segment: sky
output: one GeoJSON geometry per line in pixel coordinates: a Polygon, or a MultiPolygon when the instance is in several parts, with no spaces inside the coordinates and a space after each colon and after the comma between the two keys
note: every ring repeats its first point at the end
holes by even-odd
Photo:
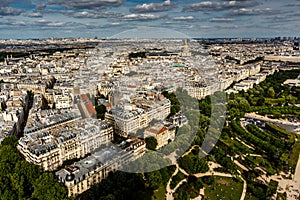
{"type": "Polygon", "coordinates": [[[157,30],[164,32],[172,38],[172,32],[177,33],[179,32],[194,38],[254,38],[287,36],[296,37],[300,37],[300,0],[237,0],[233,1],[227,0],[164,0],[55,0],[0,0],[0,39],[25,39],[78,37],[83,38],[108,38],[135,29],[146,28],[148,35],[150,35],[157,30]]]}

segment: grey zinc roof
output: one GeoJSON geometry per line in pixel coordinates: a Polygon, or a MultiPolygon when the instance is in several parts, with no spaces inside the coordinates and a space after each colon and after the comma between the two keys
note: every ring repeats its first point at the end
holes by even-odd
{"type": "Polygon", "coordinates": [[[72,168],[68,168],[68,167],[57,172],[56,173],[60,180],[65,181],[67,176],[71,174],[71,173],[75,175],[74,178],[77,182],[82,180],[85,175],[92,171],[97,167],[102,165],[103,166],[108,164],[109,165],[115,158],[119,157],[122,153],[115,148],[110,147],[106,147],[96,152],[90,156],[78,162],[76,162],[70,166],[72,168]],[[78,169],[74,171],[73,170],[74,168],[78,169]]]}

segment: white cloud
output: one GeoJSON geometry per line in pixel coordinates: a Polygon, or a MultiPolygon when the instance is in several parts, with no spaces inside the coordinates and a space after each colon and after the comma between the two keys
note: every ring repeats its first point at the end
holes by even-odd
{"type": "Polygon", "coordinates": [[[130,9],[131,12],[136,13],[142,13],[159,12],[168,11],[174,9],[176,6],[176,4],[171,2],[172,1],[168,0],[162,3],[156,4],[154,4],[154,3],[137,5],[135,8],[130,9]]]}
{"type": "Polygon", "coordinates": [[[206,1],[192,4],[186,5],[183,9],[183,11],[192,12],[202,11],[203,12],[208,12],[221,11],[233,9],[244,8],[249,7],[253,7],[259,5],[259,3],[254,0],[245,0],[241,1],[228,1],[220,2],[206,1]]]}
{"type": "Polygon", "coordinates": [[[220,17],[216,17],[214,18],[213,18],[209,21],[213,22],[230,23],[236,20],[232,18],[224,18],[220,17]]]}
{"type": "Polygon", "coordinates": [[[192,16],[177,16],[179,17],[175,17],[172,19],[182,21],[180,20],[184,21],[189,20],[194,20],[194,17],[192,16]]]}
{"type": "Polygon", "coordinates": [[[232,15],[255,15],[270,14],[279,13],[279,11],[274,10],[270,8],[265,8],[253,9],[239,8],[241,9],[234,10],[232,11],[232,15]]]}
{"type": "Polygon", "coordinates": [[[39,12],[33,12],[31,13],[25,16],[27,16],[32,18],[36,18],[43,17],[43,14],[39,12]]]}
{"type": "Polygon", "coordinates": [[[166,15],[162,15],[148,14],[131,14],[123,16],[123,19],[128,20],[135,20],[139,21],[148,20],[155,20],[160,19],[166,17],[166,15]]]}

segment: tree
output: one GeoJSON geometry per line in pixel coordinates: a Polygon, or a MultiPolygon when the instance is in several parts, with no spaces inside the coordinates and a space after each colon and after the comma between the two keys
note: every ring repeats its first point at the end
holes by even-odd
{"type": "Polygon", "coordinates": [[[18,144],[18,140],[16,136],[12,136],[10,137],[6,137],[1,143],[2,146],[8,145],[11,146],[16,146],[18,144]]]}
{"type": "Polygon", "coordinates": [[[171,92],[171,93],[167,91],[163,91],[162,94],[165,97],[170,100],[171,104],[171,109],[170,116],[171,116],[177,113],[181,110],[180,105],[180,103],[175,93],[171,92]]]}
{"type": "Polygon", "coordinates": [[[235,99],[235,94],[233,92],[229,94],[229,99],[231,100],[235,99]]]}
{"type": "Polygon", "coordinates": [[[55,199],[59,199],[64,200],[62,199],[67,199],[67,193],[65,188],[60,186],[60,185],[55,179],[52,173],[44,173],[35,181],[34,186],[34,191],[32,197],[38,199],[50,200],[55,199]]]}
{"type": "Polygon", "coordinates": [[[95,109],[97,113],[97,119],[102,119],[103,121],[105,117],[105,113],[107,112],[107,110],[105,105],[97,105],[96,104],[95,109]]]}
{"type": "Polygon", "coordinates": [[[268,90],[268,95],[270,98],[274,98],[275,96],[275,92],[273,87],[270,87],[268,90]]]}
{"type": "Polygon", "coordinates": [[[153,190],[158,189],[162,182],[162,177],[160,172],[158,171],[154,171],[152,172],[147,173],[145,174],[146,180],[146,184],[149,185],[147,186],[153,190]]]}
{"type": "Polygon", "coordinates": [[[146,143],[146,148],[150,149],[151,150],[156,150],[158,142],[157,144],[157,142],[156,138],[152,136],[150,137],[148,137],[145,139],[146,143]]]}
{"type": "Polygon", "coordinates": [[[87,200],[105,200],[109,199],[111,200],[116,199],[120,200],[135,199],[146,199],[147,193],[145,192],[149,192],[148,188],[145,188],[145,180],[143,179],[141,174],[137,173],[128,173],[120,171],[110,172],[107,178],[101,181],[100,183],[96,184],[91,188],[85,192],[79,195],[76,199],[87,200]]]}
{"type": "Polygon", "coordinates": [[[146,58],[146,52],[132,52],[130,53],[129,53],[128,57],[131,61],[132,59],[133,58],[146,58]]]}
{"type": "Polygon", "coordinates": [[[240,110],[245,111],[243,112],[247,112],[250,108],[250,105],[248,101],[246,99],[242,98],[241,100],[240,98],[239,105],[240,110]]]}
{"type": "Polygon", "coordinates": [[[0,199],[47,199],[67,199],[67,192],[65,188],[59,184],[53,175],[49,173],[45,173],[41,175],[40,168],[37,166],[27,162],[19,153],[16,148],[17,143],[17,139],[14,135],[10,137],[6,137],[2,142],[0,146],[0,169],[1,167],[0,176],[0,199]]]}
{"type": "Polygon", "coordinates": [[[104,200],[116,200],[116,197],[112,194],[108,194],[107,196],[102,199],[104,200]]]}
{"type": "Polygon", "coordinates": [[[275,194],[278,186],[278,182],[273,180],[271,180],[268,186],[266,196],[270,198],[275,194]]]}
{"type": "Polygon", "coordinates": [[[258,106],[263,106],[265,103],[265,99],[262,95],[261,98],[260,96],[256,104],[258,106]]]}
{"type": "Polygon", "coordinates": [[[199,157],[198,153],[194,154],[189,154],[179,159],[179,163],[180,167],[184,169],[187,173],[191,174],[202,173],[207,172],[209,169],[208,163],[206,160],[206,158],[199,158],[199,157]]]}

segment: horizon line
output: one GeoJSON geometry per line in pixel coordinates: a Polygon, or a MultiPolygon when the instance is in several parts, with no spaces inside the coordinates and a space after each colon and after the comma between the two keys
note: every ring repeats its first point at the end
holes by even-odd
{"type": "Polygon", "coordinates": [[[12,39],[14,38],[0,38],[0,41],[15,40],[38,40],[57,39],[55,40],[64,39],[77,39],[77,40],[81,39],[85,39],[104,40],[118,40],[135,39],[139,40],[138,39],[144,40],[142,39],[151,39],[153,40],[158,39],[156,40],[163,39],[173,40],[178,39],[222,39],[274,39],[278,38],[283,39],[300,39],[300,36],[280,36],[266,37],[268,36],[262,37],[226,37],[228,36],[222,37],[188,37],[190,38],[182,37],[172,37],[152,38],[139,38],[135,37],[129,38],[131,37],[126,38],[122,38],[106,37],[100,37],[94,36],[96,37],[50,37],[30,38],[18,38],[12,39]]]}

